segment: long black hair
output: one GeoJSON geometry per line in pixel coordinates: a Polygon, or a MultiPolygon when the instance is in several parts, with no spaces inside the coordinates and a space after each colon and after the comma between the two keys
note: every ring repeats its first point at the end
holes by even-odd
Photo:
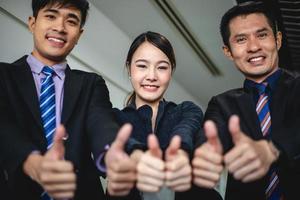
{"type": "MultiPolygon", "coordinates": [[[[145,42],[149,42],[150,43],[162,51],[168,58],[171,64],[171,68],[173,72],[174,71],[176,67],[176,62],[174,50],[171,44],[167,38],[161,34],[154,32],[148,31],[141,34],[135,38],[131,45],[127,54],[126,62],[126,66],[130,72],[130,67],[132,60],[133,55],[135,52],[140,46],[142,44],[145,42]]],[[[135,92],[133,91],[129,96],[126,102],[126,105],[128,105],[135,100],[135,92]]]]}

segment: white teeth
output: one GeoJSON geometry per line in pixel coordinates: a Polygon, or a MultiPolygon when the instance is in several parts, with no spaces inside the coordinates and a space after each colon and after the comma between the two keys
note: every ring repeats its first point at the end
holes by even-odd
{"type": "Polygon", "coordinates": [[[250,61],[253,62],[261,61],[263,58],[264,57],[254,57],[256,58],[251,58],[250,61]]]}
{"type": "Polygon", "coordinates": [[[148,85],[144,85],[145,88],[152,88],[157,86],[148,85]]]}
{"type": "Polygon", "coordinates": [[[64,41],[60,39],[54,38],[48,38],[48,40],[60,43],[64,43],[64,41]]]}

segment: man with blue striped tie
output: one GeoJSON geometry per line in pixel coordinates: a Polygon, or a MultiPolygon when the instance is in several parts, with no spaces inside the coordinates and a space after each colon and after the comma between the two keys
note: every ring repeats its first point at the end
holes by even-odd
{"type": "Polygon", "coordinates": [[[0,63],[0,161],[4,168],[10,191],[9,199],[28,199],[32,200],[51,199],[105,199],[99,176],[104,174],[99,168],[98,162],[106,148],[114,139],[119,128],[114,118],[106,84],[102,77],[98,75],[77,70],[71,70],[65,59],[77,43],[82,33],[89,7],[89,3],[85,0],[32,0],[33,15],[28,19],[28,26],[33,36],[34,46],[32,53],[21,58],[12,64],[0,63]]]}
{"type": "Polygon", "coordinates": [[[300,108],[300,79],[289,72],[279,68],[279,59],[278,52],[281,46],[282,35],[277,29],[276,23],[272,14],[267,11],[262,3],[256,2],[247,2],[234,6],[223,15],[220,27],[222,38],[224,43],[223,50],[225,55],[232,60],[239,71],[245,76],[244,87],[227,91],[212,98],[209,103],[205,116],[205,120],[212,120],[216,125],[213,135],[209,135],[207,141],[203,135],[202,141],[206,141],[196,151],[196,155],[193,162],[195,184],[206,187],[215,187],[220,177],[220,172],[216,170],[224,164],[229,173],[227,181],[225,200],[254,200],[284,200],[296,199],[300,192],[295,183],[300,180],[300,148],[300,120],[299,116],[300,108]],[[223,151],[216,151],[223,148],[223,151]]]}

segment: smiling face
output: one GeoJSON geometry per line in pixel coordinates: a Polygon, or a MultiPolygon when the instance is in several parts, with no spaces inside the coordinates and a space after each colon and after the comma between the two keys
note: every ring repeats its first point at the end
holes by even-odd
{"type": "Polygon", "coordinates": [[[133,55],[132,60],[129,67],[129,73],[131,77],[131,82],[135,92],[136,96],[135,95],[136,106],[139,107],[145,104],[152,105],[157,105],[162,98],[168,86],[171,79],[172,72],[172,68],[169,60],[167,56],[159,49],[150,43],[148,42],[143,42],[137,49],[133,55]]]}
{"type": "Polygon", "coordinates": [[[39,11],[37,17],[30,16],[28,23],[29,28],[33,35],[34,43],[34,48],[32,54],[38,59],[45,64],[51,66],[58,63],[64,61],[66,57],[71,51],[77,43],[83,30],[80,28],[81,14],[78,9],[71,7],[61,7],[56,3],[55,5],[51,7],[47,6],[39,11]]]}
{"type": "Polygon", "coordinates": [[[261,82],[271,74],[278,69],[278,51],[281,46],[281,34],[282,33],[278,32],[275,39],[272,29],[268,23],[266,18],[263,14],[257,13],[252,14],[239,16],[232,19],[229,24],[230,33],[229,42],[230,47],[225,46],[223,49],[226,56],[230,58],[234,62],[236,66],[245,76],[247,78],[256,82],[261,82]]]}

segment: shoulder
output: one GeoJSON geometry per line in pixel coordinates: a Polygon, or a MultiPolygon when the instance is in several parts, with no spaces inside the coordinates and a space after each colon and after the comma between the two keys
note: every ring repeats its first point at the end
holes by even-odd
{"type": "Polygon", "coordinates": [[[88,72],[80,70],[74,69],[70,69],[69,66],[66,70],[65,75],[66,73],[66,81],[72,80],[76,80],[83,83],[83,84],[87,86],[87,85],[96,86],[106,86],[106,85],[105,81],[101,75],[92,72],[88,72]]]}
{"type": "Polygon", "coordinates": [[[197,114],[195,113],[200,113],[202,115],[203,112],[202,111],[200,107],[193,102],[191,101],[184,101],[178,104],[173,103],[175,102],[168,102],[166,106],[166,111],[169,112],[179,112],[184,113],[191,112],[197,114]]]}
{"type": "Polygon", "coordinates": [[[26,59],[27,57],[27,55],[24,56],[15,61],[11,63],[5,62],[0,62],[0,68],[4,70],[9,70],[13,67],[12,66],[18,67],[16,66],[22,66],[27,65],[26,59]]]}
{"type": "Polygon", "coordinates": [[[89,78],[96,79],[102,79],[103,81],[103,77],[100,75],[93,72],[88,72],[80,70],[75,69],[71,69],[69,68],[70,73],[75,75],[89,78]]]}
{"type": "Polygon", "coordinates": [[[222,99],[231,99],[241,95],[245,94],[245,90],[242,88],[234,88],[236,89],[231,89],[219,94],[212,97],[211,100],[222,99]]]}

